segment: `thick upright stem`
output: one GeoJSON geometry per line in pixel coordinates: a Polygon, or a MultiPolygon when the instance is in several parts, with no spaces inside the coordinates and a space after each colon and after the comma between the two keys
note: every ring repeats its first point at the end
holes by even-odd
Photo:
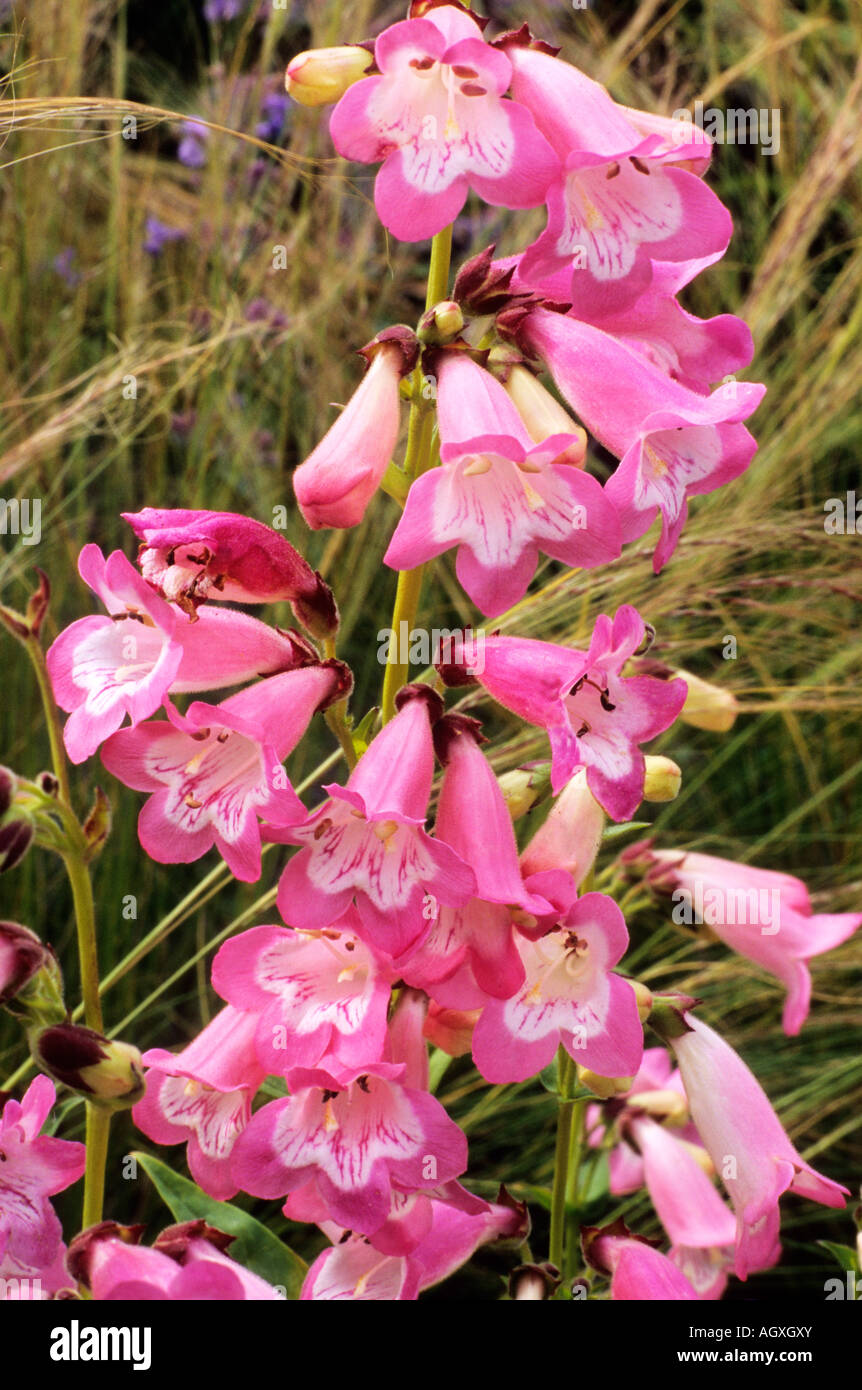
{"type": "MultiPolygon", "coordinates": [[[[406,657],[419,603],[425,566],[400,572],[391,624],[399,660],[386,662],[382,702],[382,719],[385,724],[395,713],[395,695],[408,678],[409,664],[406,657]],[[400,641],[401,627],[406,622],[406,643],[400,641]]],[[[403,472],[407,486],[431,466],[433,455],[434,429],[434,413],[424,395],[421,371],[417,368],[413,384],[413,396],[408,427],[408,440],[403,472]]],[[[451,261],[452,229],[450,225],[435,236],[432,243],[426,298],[426,309],[430,309],[447,296],[451,261]]]]}

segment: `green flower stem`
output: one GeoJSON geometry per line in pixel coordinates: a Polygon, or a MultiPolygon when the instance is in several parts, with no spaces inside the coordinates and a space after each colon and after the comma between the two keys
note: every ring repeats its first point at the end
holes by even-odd
{"type": "Polygon", "coordinates": [[[581,1181],[581,1167],[583,1158],[585,1117],[587,1100],[580,1099],[573,1102],[570,1115],[570,1143],[569,1176],[566,1197],[566,1228],[563,1273],[566,1280],[573,1275],[579,1251],[581,1210],[585,1189],[581,1181]]]}
{"type": "MultiPolygon", "coordinates": [[[[432,465],[434,442],[434,412],[431,404],[423,395],[423,380],[421,370],[417,367],[413,381],[413,391],[408,428],[408,441],[402,473],[407,486],[432,465]]],[[[390,627],[401,652],[399,637],[402,621],[407,623],[407,648],[418,609],[424,571],[424,565],[412,570],[402,571],[399,576],[390,627]]],[[[452,229],[450,225],[436,235],[432,242],[426,297],[426,309],[430,309],[447,296],[451,261],[452,229]]],[[[386,664],[382,701],[382,721],[387,723],[395,714],[395,695],[408,678],[410,664],[406,661],[390,662],[386,664]]]]}
{"type": "Polygon", "coordinates": [[[575,1064],[561,1044],[558,1054],[559,1097],[558,1102],[556,1143],[551,1212],[549,1258],[562,1274],[564,1266],[566,1227],[566,1206],[572,1150],[573,1132],[573,1112],[577,1105],[573,1097],[575,1077],[575,1064]]]}

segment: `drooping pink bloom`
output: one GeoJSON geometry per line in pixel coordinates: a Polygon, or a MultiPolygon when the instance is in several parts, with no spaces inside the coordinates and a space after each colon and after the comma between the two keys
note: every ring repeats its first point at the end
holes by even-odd
{"type": "Polygon", "coordinates": [[[552,752],[552,791],[557,794],[580,766],[586,766],[588,787],[602,807],[617,821],[629,820],[643,795],[644,761],[640,746],[671,726],[685,701],[686,687],[682,680],[663,681],[653,677],[625,677],[620,672],[645,638],[645,624],[633,606],[622,605],[612,620],[603,614],[597,619],[588,652],[531,639],[492,636],[483,640],[480,662],[474,649],[475,641],[464,643],[463,657],[489,695],[520,717],[547,730],[552,752]]]}
{"type": "Polygon", "coordinates": [[[361,1072],[353,1069],[336,1076],[321,1070],[288,1072],[289,1098],[271,1102],[258,1111],[234,1148],[233,1180],[245,1191],[261,1197],[280,1197],[313,1180],[332,1220],[348,1229],[370,1236],[389,1219],[392,1189],[409,1192],[446,1182],[463,1172],[467,1163],[467,1139],[432,1095],[403,1085],[404,1064],[376,1063],[361,1072]]]}
{"type": "Polygon", "coordinates": [[[425,1290],[441,1282],[467,1261],[479,1247],[499,1239],[515,1240],[524,1234],[524,1214],[513,1204],[474,1202],[479,1210],[466,1210],[447,1201],[431,1199],[432,1217],[427,1235],[405,1256],[384,1255],[361,1236],[354,1236],[327,1249],[313,1263],[304,1282],[301,1299],[305,1301],[413,1301],[425,1290]]]}
{"type": "Polygon", "coordinates": [[[389,330],[362,351],[370,364],[366,374],[341,414],[306,460],[293,473],[293,485],[299,508],[311,529],[326,527],[349,528],[359,523],[388,466],[397,442],[400,418],[399,381],[415,361],[415,338],[405,329],[389,330]]]}
{"type": "Polygon", "coordinates": [[[285,921],[303,930],[316,930],[333,924],[355,900],[364,935],[376,949],[391,957],[401,957],[427,934],[431,921],[424,903],[427,894],[437,903],[455,907],[465,902],[475,891],[475,874],[449,847],[423,830],[434,770],[433,749],[429,709],[437,716],[443,705],[428,687],[406,687],[399,695],[400,712],[376,736],[355,767],[346,786],[327,785],[328,800],[300,828],[266,832],[270,838],[303,846],[287,865],[279,882],[278,907],[285,921]]]}
{"type": "Polygon", "coordinates": [[[512,80],[512,66],[507,55],[485,43],[476,19],[459,8],[447,5],[429,10],[427,17],[395,23],[375,40],[375,60],[381,75],[362,79],[349,88],[331,116],[330,133],[339,155],[365,163],[383,162],[375,183],[375,204],[382,223],[400,240],[415,241],[431,237],[458,217],[470,188],[491,205],[520,209],[540,205],[560,163],[525,107],[503,97],[512,80]]]}
{"type": "Polygon", "coordinates": [[[442,467],[429,470],[412,483],[403,514],[384,558],[393,569],[411,569],[457,545],[456,575],[468,595],[487,616],[497,616],[523,597],[535,572],[539,551],[571,567],[591,568],[617,558],[622,544],[616,512],[597,480],[576,467],[556,461],[579,442],[577,436],[559,433],[535,445],[510,397],[496,379],[461,352],[440,355],[438,371],[438,410],[442,467]]]}
{"type": "Polygon", "coordinates": [[[300,932],[277,926],[259,926],[226,941],[213,961],[212,985],[231,1005],[257,1015],[256,1044],[258,1058],[270,1074],[282,1074],[295,1067],[313,1067],[331,1062],[348,1067],[381,1059],[386,1035],[387,1008],[390,992],[389,975],[367,945],[354,933],[355,909],[350,909],[333,927],[314,932],[300,932]]]}
{"type": "Polygon", "coordinates": [[[434,728],[434,742],[445,771],[438,803],[435,834],[475,871],[477,895],[461,907],[439,907],[426,940],[401,969],[405,980],[427,991],[435,1000],[455,1009],[479,1008],[488,997],[509,998],[524,981],[524,969],[514,937],[513,918],[526,918],[533,927],[542,921],[547,928],[557,920],[554,905],[522,877],[512,822],[501,789],[479,745],[481,736],[477,722],[460,715],[446,715],[434,728]]]}
{"type": "Polygon", "coordinates": [[[562,175],[548,188],[548,228],[524,255],[524,273],[540,277],[571,270],[570,298],[577,312],[588,312],[601,302],[618,309],[637,298],[651,281],[651,257],[665,261],[682,261],[724,252],[732,234],[731,216],[715,194],[694,174],[678,166],[683,160],[702,158],[703,142],[696,138],[670,149],[661,134],[642,135],[602,88],[568,63],[532,48],[513,45],[507,49],[514,71],[512,94],[527,107],[562,161],[562,175]]]}
{"type": "Polygon", "coordinates": [[[809,1011],[812,984],[807,962],[847,940],[862,924],[862,913],[814,914],[806,884],[793,876],[704,854],[654,850],[644,846],[637,862],[649,868],[649,883],[660,892],[672,894],[681,921],[703,923],[728,946],[777,976],[788,989],[782,1017],[785,1034],[798,1035],[809,1011]]]}
{"type": "Polygon", "coordinates": [[[704,1249],[732,1247],[736,1237],[736,1222],[733,1214],[720,1197],[712,1181],[687,1145],[677,1138],[673,1130],[648,1116],[634,1112],[627,1125],[642,1157],[646,1185],[658,1215],[673,1245],[704,1249]]]}
{"type": "Polygon", "coordinates": [[[203,600],[228,600],[252,604],[281,601],[289,602],[297,619],[310,630],[325,637],[337,629],[337,613],[331,590],[287,540],[275,530],[252,518],[234,513],[177,509],[146,508],[139,512],[122,514],[142,543],[138,561],[145,579],[167,600],[192,613],[203,600]]]}
{"type": "Polygon", "coordinates": [[[616,1301],[651,1301],[696,1300],[701,1296],[673,1261],[642,1239],[628,1235],[606,1234],[599,1232],[589,1247],[591,1261],[611,1275],[611,1298],[616,1301]]]}
{"type": "Polygon", "coordinates": [[[250,1120],[251,1103],[267,1071],[258,1059],[254,1041],[258,1020],[254,1014],[240,1012],[229,1005],[220,1011],[193,1041],[176,1054],[158,1048],[147,1051],[142,1058],[148,1069],[146,1095],[131,1111],[136,1126],[155,1143],[170,1145],[187,1142],[187,1162],[193,1178],[206,1193],[219,1200],[228,1200],[238,1189],[231,1175],[230,1163],[235,1144],[250,1120]]]}
{"type": "Polygon", "coordinates": [[[749,465],[758,446],[742,422],[757,408],[766,388],[756,383],[726,383],[706,397],[669,378],[642,355],[607,332],[572,317],[539,309],[527,315],[522,328],[524,341],[546,361],[559,388],[597,439],[621,459],[619,466],[604,488],[618,510],[625,542],[642,537],[660,513],[663,527],[652,565],[657,573],[672,555],[687,518],[689,497],[711,492],[742,474],[749,465]]]}
{"type": "Polygon", "coordinates": [[[605,824],[605,814],[588,786],[586,769],[580,767],[564,785],[544,822],[531,838],[521,854],[521,870],[526,876],[558,870],[566,871],[578,887],[592,868],[601,845],[605,824]]]}
{"type": "Polygon", "coordinates": [[[484,1008],[473,1033],[473,1055],[476,1066],[487,1080],[497,1083],[523,1080],[540,1072],[553,1059],[560,1042],[578,1063],[602,1076],[628,1076],[637,1073],[643,1050],[643,1033],[633,986],[611,970],[627,950],[628,935],[620,909],[610,897],[595,892],[586,894],[571,907],[560,927],[535,941],[523,939],[518,943],[527,976],[519,990],[508,1000],[491,1000],[484,1008]]]}
{"type": "Polygon", "coordinates": [[[47,1270],[53,1266],[61,1250],[62,1228],[49,1198],[71,1186],[84,1174],[86,1154],[83,1144],[42,1135],[41,1131],[56,1098],[55,1086],[48,1077],[39,1074],[30,1085],[21,1101],[7,1099],[0,1116],[0,1259],[38,1271],[47,1270]]]}
{"type": "Polygon", "coordinates": [[[232,1239],[198,1221],[166,1229],[151,1248],[129,1243],[127,1230],[124,1238],[112,1232],[113,1222],[86,1231],[73,1242],[70,1258],[77,1275],[89,1287],[93,1300],[101,1301],[278,1301],[284,1294],[230,1258],[225,1252],[232,1239]]]}
{"type": "Polygon", "coordinates": [[[237,879],[256,882],[260,875],[261,840],[259,818],[274,826],[296,825],[305,819],[306,811],[287,778],[282,762],[301,739],[315,711],[331,702],[341,691],[343,672],[337,665],[311,665],[262,680],[217,705],[194,701],[184,716],[168,702],[168,720],[149,721],[113,734],[102,747],[102,760],[107,769],[127,786],[152,793],[139,815],[138,830],[145,851],[160,864],[193,862],[215,845],[237,879]]]}
{"type": "Polygon", "coordinates": [[[609,1152],[610,1191],[615,1195],[627,1195],[645,1186],[644,1159],[630,1141],[626,1120],[636,1111],[652,1115],[664,1120],[673,1121],[677,1138],[693,1147],[700,1145],[700,1153],[709,1160],[692,1123],[683,1123],[687,1114],[687,1102],[678,1069],[674,1069],[670,1055],[664,1047],[645,1049],[639,1070],[625,1094],[617,1097],[611,1114],[599,1104],[589,1106],[587,1113],[588,1142],[594,1147],[601,1142],[605,1124],[616,1117],[613,1130],[620,1140],[609,1152]]]}
{"type": "Polygon", "coordinates": [[[156,712],[168,692],[181,693],[226,687],[306,663],[309,651],[296,640],[236,610],[201,609],[195,622],[158,596],[120,551],[113,551],[106,560],[98,546],[89,543],[81,552],[78,572],[107,608],[109,616],[90,616],[75,621],[60,634],[47,653],[48,668],[58,706],[70,714],[63,736],[70,759],[77,764],[91,756],[101,742],[120,727],[127,714],[133,726],[156,712]]]}
{"type": "Polygon", "coordinates": [[[847,1189],[820,1174],[802,1159],[791,1143],[762,1088],[742,1059],[710,1028],[690,1013],[683,1015],[688,1030],[668,1040],[676,1054],[694,1122],[731,1199],[737,1219],[735,1273],[744,1280],[750,1271],[766,1267],[774,1260],[779,1230],[779,1198],[787,1189],[830,1207],[843,1207],[847,1189]]]}

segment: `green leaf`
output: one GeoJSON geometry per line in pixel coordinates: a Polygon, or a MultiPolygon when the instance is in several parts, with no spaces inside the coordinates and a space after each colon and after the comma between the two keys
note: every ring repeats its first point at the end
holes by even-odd
{"type": "Polygon", "coordinates": [[[857,1253],[852,1247],[821,1239],[817,1243],[829,1251],[837,1261],[841,1268],[846,1271],[851,1271],[855,1273],[860,1273],[860,1263],[857,1253]]]}
{"type": "Polygon", "coordinates": [[[305,1262],[255,1218],[230,1203],[218,1201],[206,1195],[193,1182],[153,1156],[140,1152],[131,1155],[147,1173],[178,1223],[204,1219],[208,1224],[235,1237],[228,1252],[233,1259],[273,1285],[284,1289],[286,1298],[291,1301],[297,1301],[307,1269],[305,1262]]]}
{"type": "Polygon", "coordinates": [[[613,824],[606,827],[603,833],[603,841],[614,840],[634,831],[646,828],[651,828],[653,823],[641,821],[633,821],[617,824],[613,824]]]}

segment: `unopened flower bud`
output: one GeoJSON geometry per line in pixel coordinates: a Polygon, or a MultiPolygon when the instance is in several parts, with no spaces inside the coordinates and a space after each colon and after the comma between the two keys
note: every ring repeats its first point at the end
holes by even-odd
{"type": "Polygon", "coordinates": [[[465,322],[461,307],[455,301],[442,301],[427,311],[420,321],[417,336],[421,342],[436,345],[444,344],[458,337],[464,329],[465,322]]]}
{"type": "Polygon", "coordinates": [[[14,773],[4,766],[0,766],[0,821],[10,809],[17,784],[17,779],[14,773]]]}
{"type": "Polygon", "coordinates": [[[633,1083],[633,1077],[608,1077],[602,1076],[578,1064],[577,1069],[577,1076],[579,1083],[598,1098],[603,1100],[607,1100],[626,1093],[631,1087],[633,1083]]]}
{"type": "Polygon", "coordinates": [[[429,1006],[423,1029],[424,1036],[434,1045],[449,1055],[454,1057],[465,1055],[471,1051],[473,1030],[479,1015],[480,1010],[464,1011],[444,1008],[433,1002],[429,1006]]]}
{"type": "Polygon", "coordinates": [[[516,364],[510,370],[504,387],[515,405],[531,438],[535,443],[541,443],[553,435],[567,434],[576,436],[576,441],[553,461],[557,464],[568,464],[583,468],[586,453],[587,441],[586,433],[532,372],[528,368],[516,364]]]}
{"type": "Polygon", "coordinates": [[[0,872],[4,872],[16,866],[24,856],[29,848],[34,837],[34,828],[28,820],[10,820],[4,825],[0,827],[0,872]]]}
{"type": "Polygon", "coordinates": [[[688,1123],[690,1117],[685,1096],[679,1091],[668,1089],[649,1091],[640,1091],[631,1100],[632,1104],[652,1117],[674,1126],[679,1126],[688,1123]]]}
{"type": "Polygon", "coordinates": [[[285,87],[289,95],[300,104],[313,107],[336,103],[352,85],[364,75],[373,64],[374,55],[362,46],[346,45],[337,47],[317,49],[303,52],[291,60],[286,69],[285,87]]]}
{"type": "Polygon", "coordinates": [[[145,1088],[144,1072],[140,1052],[133,1045],[110,1039],[88,1028],[65,1023],[31,1033],[31,1052],[39,1067],[59,1082],[84,1095],[93,1104],[109,1110],[129,1108],[142,1098],[145,1088]]]}
{"type": "Polygon", "coordinates": [[[641,1023],[645,1023],[653,1008],[653,997],[651,991],[640,981],[629,979],[628,982],[634,990],[639,1016],[641,1023]]]}
{"type": "Polygon", "coordinates": [[[509,1293],[512,1300],[543,1301],[550,1299],[561,1282],[560,1273],[557,1267],[548,1261],[541,1264],[525,1264],[518,1267],[511,1272],[509,1283],[509,1293]]]}
{"type": "Polygon", "coordinates": [[[688,692],[680,717],[682,721],[694,727],[717,733],[725,733],[731,729],[738,715],[739,707],[733,692],[701,679],[680,668],[672,673],[687,682],[688,692]]]}
{"type": "Polygon", "coordinates": [[[668,802],[677,798],[681,785],[682,773],[678,765],[671,758],[655,755],[646,755],[645,760],[645,775],[643,799],[647,802],[656,803],[668,802]]]}
{"type": "Polygon", "coordinates": [[[30,1024],[45,1026],[61,1022],[66,1017],[61,970],[53,951],[47,946],[28,928],[12,922],[0,922],[0,1003],[30,1024]]]}
{"type": "Polygon", "coordinates": [[[498,776],[498,781],[512,819],[518,819],[546,799],[550,792],[550,763],[538,763],[531,767],[527,766],[511,770],[498,776]]]}

